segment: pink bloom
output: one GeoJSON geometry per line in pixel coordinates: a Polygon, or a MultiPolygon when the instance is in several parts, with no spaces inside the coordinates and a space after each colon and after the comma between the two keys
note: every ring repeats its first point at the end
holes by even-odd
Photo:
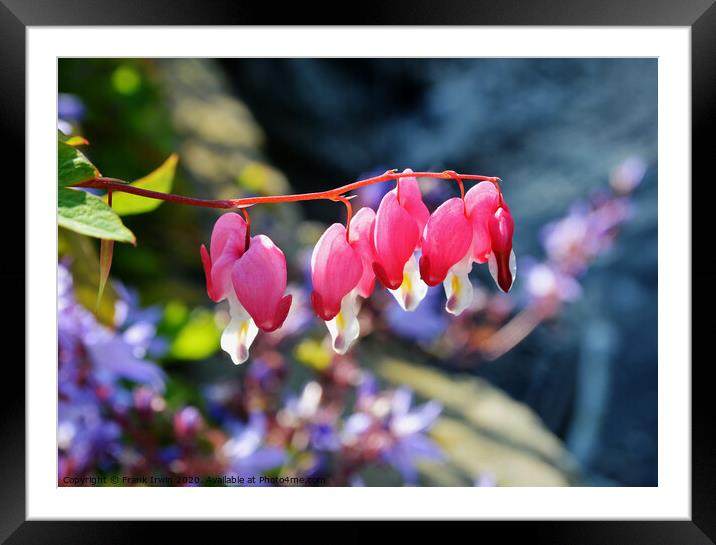
{"type": "Polygon", "coordinates": [[[450,269],[464,258],[471,246],[473,232],[471,223],[468,218],[464,201],[456,197],[448,200],[438,207],[430,217],[425,228],[420,263],[420,269],[422,280],[429,286],[434,286],[444,281],[450,269]]]}
{"type": "MultiPolygon", "coordinates": [[[[397,187],[393,191],[398,194],[401,206],[412,216],[417,225],[419,233],[422,235],[425,226],[430,216],[429,210],[422,200],[422,195],[417,178],[410,176],[405,177],[401,177],[398,182],[399,190],[397,187]]],[[[408,174],[414,172],[410,169],[405,169],[403,173],[408,174]]]]}
{"type": "Polygon", "coordinates": [[[512,247],[512,239],[514,228],[514,222],[507,206],[495,185],[490,182],[480,182],[468,191],[465,196],[465,202],[473,229],[472,248],[472,259],[479,263],[489,262],[490,272],[499,288],[505,292],[509,291],[516,276],[516,260],[512,247]]]}
{"type": "MultiPolygon", "coordinates": [[[[396,188],[385,195],[380,203],[375,221],[374,236],[375,260],[373,267],[376,276],[406,310],[413,310],[426,294],[428,288],[420,279],[414,253],[421,245],[421,235],[429,217],[429,213],[422,199],[415,177],[403,177],[398,180],[396,188]]],[[[413,171],[405,170],[408,174],[413,171]]]]}
{"type": "Polygon", "coordinates": [[[247,241],[247,227],[243,218],[235,213],[227,213],[218,218],[212,233],[210,252],[202,244],[201,257],[205,272],[209,297],[216,302],[228,299],[231,319],[221,336],[221,346],[231,357],[236,365],[248,360],[250,346],[258,333],[258,328],[271,332],[283,324],[291,304],[291,295],[284,295],[287,276],[285,256],[266,235],[258,235],[247,241]]]}
{"type": "Polygon", "coordinates": [[[345,226],[339,223],[334,223],[326,230],[317,243],[312,254],[311,265],[313,289],[312,300],[315,311],[320,318],[327,321],[332,319],[339,313],[343,298],[357,286],[363,274],[363,263],[360,255],[347,239],[345,226]]]}
{"type": "Polygon", "coordinates": [[[487,262],[491,251],[491,243],[488,226],[488,222],[490,217],[498,208],[500,204],[500,195],[498,190],[494,184],[488,181],[484,181],[477,184],[465,193],[465,203],[470,220],[473,228],[472,245],[472,256],[474,261],[478,263],[483,263],[487,262]]]}
{"type": "Polygon", "coordinates": [[[506,204],[502,203],[501,207],[490,217],[488,225],[489,229],[492,251],[489,257],[489,268],[493,278],[502,291],[508,292],[511,287],[516,276],[516,258],[512,246],[512,238],[514,230],[514,221],[506,204]]]}
{"type": "Polygon", "coordinates": [[[234,264],[244,253],[247,241],[246,240],[247,228],[245,220],[238,213],[227,213],[220,216],[213,227],[210,246],[210,255],[205,246],[201,245],[201,256],[206,278],[208,296],[217,303],[226,298],[232,288],[231,281],[231,270],[234,264]]]}
{"type": "Polygon", "coordinates": [[[363,263],[363,273],[358,285],[358,294],[362,297],[366,298],[370,296],[374,290],[375,280],[375,275],[373,269],[373,264],[376,259],[376,255],[373,242],[374,236],[376,214],[371,208],[363,207],[353,217],[350,226],[349,241],[351,245],[359,254],[363,263]]]}
{"type": "MultiPolygon", "coordinates": [[[[365,266],[360,252],[356,249],[357,243],[352,244],[348,241],[345,226],[336,222],[330,226],[320,238],[313,251],[311,262],[313,290],[311,297],[316,314],[325,321],[332,338],[334,351],[344,355],[359,335],[359,324],[357,318],[358,307],[357,302],[358,287],[362,280],[365,266]]],[[[351,236],[360,234],[351,232],[351,236]]],[[[366,232],[370,232],[369,224],[366,232]]]]}
{"type": "Polygon", "coordinates": [[[283,295],[286,289],[287,279],[286,261],[283,253],[266,235],[258,235],[251,238],[250,246],[243,256],[235,262],[232,271],[233,286],[238,299],[260,329],[269,332],[274,331],[282,325],[288,313],[292,299],[291,295],[283,295]]]}

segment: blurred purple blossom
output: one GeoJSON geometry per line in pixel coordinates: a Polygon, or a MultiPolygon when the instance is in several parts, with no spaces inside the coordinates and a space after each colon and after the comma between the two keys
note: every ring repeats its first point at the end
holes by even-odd
{"type": "Polygon", "coordinates": [[[58,98],[58,118],[73,122],[78,122],[82,120],[86,112],[86,109],[84,104],[79,97],[73,94],[65,93],[59,93],[58,98]]]}
{"type": "Polygon", "coordinates": [[[133,353],[134,346],[121,335],[98,322],[94,315],[78,303],[74,297],[72,277],[67,266],[61,262],[58,266],[58,443],[62,470],[80,474],[93,466],[107,461],[108,457],[118,456],[121,450],[119,444],[121,431],[117,423],[108,417],[107,410],[123,413],[132,403],[132,394],[121,381],[127,380],[146,387],[153,393],[163,391],[166,376],[159,367],[150,362],[139,359],[133,353]]]}
{"type": "Polygon", "coordinates": [[[582,288],[574,277],[561,271],[550,262],[539,262],[529,256],[525,256],[521,261],[521,266],[523,282],[522,286],[524,295],[526,299],[525,303],[529,305],[535,302],[541,302],[548,299],[563,302],[573,302],[581,296],[582,288]]]}
{"type": "MultiPolygon", "coordinates": [[[[378,446],[376,454],[380,460],[394,467],[402,476],[406,484],[416,484],[418,475],[416,464],[419,459],[439,461],[444,460],[444,455],[438,446],[427,436],[427,432],[441,413],[442,407],[440,403],[432,401],[411,409],[413,394],[408,388],[401,387],[390,393],[374,393],[370,387],[360,392],[356,404],[357,411],[346,420],[342,436],[344,443],[350,447],[363,446],[378,446]]],[[[365,380],[372,382],[372,377],[366,374],[365,380]]]]}
{"type": "Polygon", "coordinates": [[[426,434],[442,411],[441,404],[432,400],[412,410],[410,408],[412,401],[412,392],[403,387],[396,390],[393,396],[388,424],[395,440],[383,454],[384,459],[398,470],[407,484],[415,484],[417,480],[417,470],[415,464],[418,459],[428,459],[436,461],[442,461],[444,456],[440,449],[426,434]]]}
{"type": "Polygon", "coordinates": [[[396,300],[391,297],[384,314],[385,319],[392,331],[398,335],[411,340],[429,342],[434,340],[445,332],[449,323],[449,319],[444,309],[445,300],[442,289],[429,289],[424,299],[416,309],[409,313],[402,309],[396,300]]]}
{"type": "Polygon", "coordinates": [[[194,438],[194,437],[203,425],[203,417],[197,408],[192,406],[187,406],[178,410],[174,416],[174,432],[177,438],[182,441],[186,441],[194,438]]]}
{"type": "Polygon", "coordinates": [[[631,156],[622,162],[612,173],[610,180],[611,187],[619,194],[627,194],[632,192],[642,181],[647,169],[647,164],[640,156],[631,156]]]}
{"type": "Polygon", "coordinates": [[[259,485],[258,478],[263,472],[279,467],[286,462],[287,458],[285,451],[279,448],[265,444],[265,438],[267,427],[265,414],[259,412],[252,412],[247,425],[235,423],[231,426],[232,430],[231,437],[224,445],[223,452],[229,462],[228,468],[225,472],[226,476],[243,477],[246,482],[251,477],[257,478],[255,483],[244,483],[259,485]]]}
{"type": "Polygon", "coordinates": [[[84,104],[76,95],[61,92],[58,96],[58,129],[66,135],[71,135],[73,131],[72,125],[79,122],[84,118],[86,111],[84,104]]]}

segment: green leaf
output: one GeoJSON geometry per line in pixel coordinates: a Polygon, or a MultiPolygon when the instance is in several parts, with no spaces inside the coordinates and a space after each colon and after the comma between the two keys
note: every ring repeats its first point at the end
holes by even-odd
{"type": "Polygon", "coordinates": [[[109,275],[111,268],[114,245],[114,240],[101,239],[100,248],[100,268],[98,292],[97,293],[96,309],[100,308],[102,297],[109,275]]]}
{"type": "Polygon", "coordinates": [[[58,194],[58,224],[61,226],[84,235],[100,238],[135,244],[136,240],[134,235],[122,222],[118,215],[105,203],[98,197],[81,190],[69,189],[59,189],[58,194]]]}
{"type": "Polygon", "coordinates": [[[100,174],[96,167],[89,161],[85,155],[67,142],[58,141],[58,185],[60,189],[92,178],[100,176],[100,174]]]}
{"type": "Polygon", "coordinates": [[[207,358],[218,350],[220,343],[221,331],[215,321],[213,313],[205,309],[195,309],[190,315],[187,321],[177,333],[169,351],[171,356],[183,360],[199,360],[207,358]]]}
{"type": "Polygon", "coordinates": [[[72,136],[65,135],[65,134],[58,130],[58,140],[68,145],[73,147],[81,145],[88,145],[89,143],[87,139],[81,136],[76,135],[72,136]]]}
{"type": "MultiPolygon", "coordinates": [[[[166,193],[171,191],[178,158],[176,154],[172,154],[162,165],[152,172],[140,179],[133,182],[130,185],[141,188],[166,193]]],[[[120,216],[145,213],[155,210],[163,201],[116,191],[113,194],[112,207],[120,216]]],[[[105,196],[105,202],[108,202],[105,196]]]]}

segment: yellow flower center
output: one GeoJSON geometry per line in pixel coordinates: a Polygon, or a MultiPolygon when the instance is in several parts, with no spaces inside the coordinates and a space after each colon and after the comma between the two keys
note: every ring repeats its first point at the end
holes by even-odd
{"type": "Polygon", "coordinates": [[[460,289],[460,281],[458,276],[457,275],[453,275],[451,284],[452,292],[455,296],[459,295],[460,289]]]}
{"type": "Polygon", "coordinates": [[[401,285],[401,289],[405,292],[410,292],[412,288],[412,285],[410,277],[408,273],[404,272],[403,277],[403,281],[401,285]]]}

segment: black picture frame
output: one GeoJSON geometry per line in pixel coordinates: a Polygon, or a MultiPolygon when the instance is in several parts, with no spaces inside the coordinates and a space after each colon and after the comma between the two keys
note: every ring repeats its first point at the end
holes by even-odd
{"type": "MultiPolygon", "coordinates": [[[[166,0],[113,2],[105,0],[0,0],[0,125],[6,139],[2,172],[6,186],[17,187],[24,178],[25,126],[25,81],[26,27],[52,25],[171,25],[318,24],[318,12],[323,19],[320,24],[503,25],[690,26],[692,37],[692,179],[702,183],[692,185],[692,263],[683,263],[684,282],[692,281],[692,287],[704,288],[715,274],[713,251],[708,251],[708,200],[701,188],[693,199],[695,190],[714,178],[707,170],[714,150],[709,138],[716,130],[716,7],[713,0],[605,0],[593,3],[587,0],[549,0],[456,1],[404,0],[380,3],[363,2],[351,11],[350,4],[336,3],[332,6],[283,3],[279,9],[269,3],[251,3],[239,0],[228,1],[166,0]]],[[[481,522],[480,539],[494,533],[504,540],[526,533],[531,543],[552,543],[706,544],[716,541],[716,445],[711,417],[711,383],[707,378],[708,361],[682,362],[692,370],[692,517],[690,521],[640,521],[606,522],[591,521],[481,522]]],[[[5,387],[0,398],[3,416],[0,426],[0,538],[9,543],[124,543],[147,537],[150,531],[160,531],[164,542],[187,531],[183,523],[110,522],[25,521],[25,414],[24,370],[19,359],[6,356],[3,375],[5,387]]],[[[14,309],[24,308],[24,294],[17,285],[30,289],[25,280],[25,239],[17,234],[24,221],[7,211],[2,214],[5,256],[0,267],[0,279],[5,287],[4,305],[14,309]]],[[[707,288],[697,291],[699,305],[707,309],[713,297],[707,288]]],[[[692,340],[696,331],[706,332],[710,319],[692,320],[692,340]]],[[[684,173],[684,189],[689,189],[689,173],[684,173]]],[[[11,315],[19,325],[16,310],[11,315]]]]}

